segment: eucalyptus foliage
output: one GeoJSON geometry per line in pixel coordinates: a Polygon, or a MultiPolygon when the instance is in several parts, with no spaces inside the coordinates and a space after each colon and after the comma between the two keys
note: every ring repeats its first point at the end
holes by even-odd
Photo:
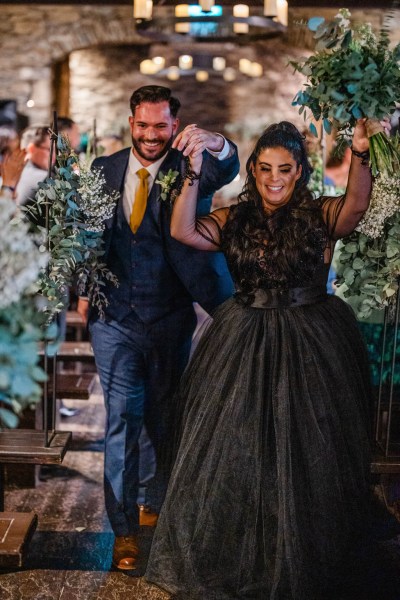
{"type": "Polygon", "coordinates": [[[382,309],[387,306],[391,306],[398,292],[400,271],[400,212],[397,212],[385,221],[382,235],[376,238],[369,237],[363,233],[356,231],[338,243],[337,250],[337,265],[338,283],[345,298],[352,299],[360,319],[367,319],[371,314],[373,309],[382,309]]]}
{"type": "Polygon", "coordinates": [[[18,415],[29,405],[39,402],[41,397],[41,388],[40,383],[46,379],[45,372],[38,366],[38,342],[53,332],[44,327],[46,319],[43,300],[37,294],[36,282],[40,269],[46,265],[47,259],[41,239],[29,233],[28,226],[16,212],[14,202],[5,198],[0,198],[0,220],[2,224],[2,231],[0,239],[0,410],[0,427],[16,427],[18,423],[18,415]]]}
{"type": "Polygon", "coordinates": [[[35,197],[36,204],[29,209],[38,223],[38,227],[42,232],[46,230],[44,222],[46,211],[48,211],[48,245],[50,257],[48,268],[40,274],[39,282],[41,293],[46,297],[51,311],[55,312],[63,310],[68,288],[74,286],[79,295],[86,295],[99,312],[100,316],[104,316],[104,308],[109,303],[103,291],[106,279],[118,286],[116,278],[102,261],[104,253],[103,239],[104,221],[112,216],[119,194],[113,190],[108,190],[101,169],[91,169],[72,152],[67,138],[59,135],[57,143],[58,150],[56,175],[47,179],[41,183],[35,197]]]}
{"type": "MultiPolygon", "coordinates": [[[[388,34],[383,29],[377,36],[372,30],[369,23],[350,28],[350,12],[343,8],[332,21],[328,22],[321,18],[310,19],[309,28],[314,31],[317,42],[314,55],[289,63],[298,71],[307,77],[307,82],[304,88],[298,92],[292,104],[300,106],[299,111],[307,119],[307,107],[316,121],[322,120],[324,129],[329,134],[334,126],[344,136],[348,136],[358,119],[365,117],[372,121],[370,135],[370,161],[374,177],[378,172],[389,173],[400,168],[400,157],[390,140],[379,125],[379,120],[394,112],[400,86],[400,43],[391,50],[388,34]]],[[[316,127],[312,123],[309,128],[317,135],[316,127]]]]}

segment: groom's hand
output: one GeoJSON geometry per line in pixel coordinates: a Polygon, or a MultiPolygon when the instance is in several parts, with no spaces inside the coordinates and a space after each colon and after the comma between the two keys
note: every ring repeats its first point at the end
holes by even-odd
{"type": "Polygon", "coordinates": [[[195,157],[207,149],[213,152],[220,152],[224,146],[224,138],[219,134],[198,128],[196,124],[190,124],[184,128],[184,130],[177,135],[173,143],[172,147],[182,151],[184,156],[190,155],[195,157]]]}

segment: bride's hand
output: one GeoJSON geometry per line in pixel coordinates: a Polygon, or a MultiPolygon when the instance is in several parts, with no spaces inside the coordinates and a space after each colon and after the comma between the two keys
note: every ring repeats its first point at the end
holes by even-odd
{"type": "MultiPolygon", "coordinates": [[[[352,144],[353,149],[359,152],[364,152],[369,150],[369,141],[366,123],[368,119],[364,118],[358,120],[354,129],[352,144]]],[[[380,123],[384,130],[387,135],[389,135],[391,127],[389,119],[387,118],[381,120],[380,123]]]]}

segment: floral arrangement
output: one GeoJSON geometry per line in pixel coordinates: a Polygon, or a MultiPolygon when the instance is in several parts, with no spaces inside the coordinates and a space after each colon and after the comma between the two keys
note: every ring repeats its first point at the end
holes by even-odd
{"type": "MultiPolygon", "coordinates": [[[[295,69],[307,77],[307,82],[303,90],[299,91],[292,104],[300,106],[299,113],[307,117],[306,107],[310,110],[315,120],[322,120],[325,131],[329,134],[334,126],[343,140],[347,139],[357,120],[365,117],[370,143],[370,162],[373,175],[380,173],[387,174],[400,169],[400,158],[399,153],[385,133],[379,121],[394,112],[398,98],[397,92],[400,88],[400,43],[390,50],[388,34],[383,30],[376,36],[368,23],[350,28],[350,12],[343,8],[330,23],[321,18],[310,19],[308,26],[314,32],[317,42],[315,54],[308,58],[289,62],[295,69]]],[[[315,125],[311,124],[310,129],[317,135],[315,125]]]]}
{"type": "Polygon", "coordinates": [[[37,294],[36,282],[40,272],[46,265],[48,257],[41,239],[29,233],[28,225],[21,217],[15,214],[15,205],[12,200],[0,197],[0,220],[2,224],[2,233],[0,239],[0,427],[16,427],[18,423],[18,415],[29,405],[40,401],[41,395],[40,383],[46,379],[45,373],[38,365],[38,342],[46,336],[51,336],[52,332],[49,328],[46,333],[43,326],[46,320],[43,300],[37,294]]]}
{"type": "MultiPolygon", "coordinates": [[[[398,291],[400,272],[400,173],[396,172],[391,176],[381,174],[374,181],[369,209],[365,214],[354,232],[349,236],[338,242],[335,252],[336,269],[339,277],[338,282],[343,296],[351,302],[356,308],[359,318],[364,319],[368,318],[374,309],[382,309],[386,307],[392,307],[398,291]]],[[[400,149],[400,139],[397,135],[392,141],[395,148],[400,149]]]]}
{"type": "Polygon", "coordinates": [[[177,189],[175,191],[173,188],[178,176],[180,175],[179,171],[169,169],[165,175],[161,170],[159,173],[159,179],[157,179],[155,183],[159,184],[161,186],[161,190],[160,199],[163,201],[168,201],[172,204],[179,192],[177,189]]]}
{"type": "Polygon", "coordinates": [[[101,169],[90,169],[89,165],[81,160],[72,152],[67,138],[59,136],[57,142],[58,151],[56,176],[47,179],[41,183],[35,197],[37,204],[29,209],[37,223],[40,231],[45,231],[43,220],[47,207],[49,224],[48,243],[50,257],[47,269],[41,273],[39,280],[41,293],[47,298],[51,313],[64,309],[67,288],[74,285],[79,295],[86,295],[99,312],[100,316],[104,317],[104,308],[109,303],[102,289],[107,279],[118,286],[116,278],[100,260],[104,253],[102,234],[104,229],[104,221],[112,216],[119,196],[118,192],[107,189],[105,179],[101,169]]]}

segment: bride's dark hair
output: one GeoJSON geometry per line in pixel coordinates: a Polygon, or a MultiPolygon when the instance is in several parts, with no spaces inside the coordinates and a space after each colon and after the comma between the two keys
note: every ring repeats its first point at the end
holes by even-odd
{"type": "Polygon", "coordinates": [[[265,258],[260,257],[260,249],[264,248],[263,255],[269,256],[267,262],[273,269],[272,278],[277,286],[287,286],[299,281],[306,283],[311,279],[327,241],[327,230],[322,219],[321,205],[306,187],[313,169],[309,162],[303,136],[293,124],[284,121],[270,126],[262,133],[246,163],[247,177],[244,187],[238,198],[238,204],[231,208],[229,218],[223,229],[221,243],[221,249],[225,252],[232,274],[242,289],[262,287],[266,275],[265,268],[262,264],[265,258]],[[264,148],[286,148],[301,169],[301,176],[296,182],[292,196],[287,204],[278,208],[270,215],[266,214],[253,172],[253,167],[264,148]],[[246,281],[239,281],[245,264],[247,272],[246,281]],[[249,278],[249,265],[252,274],[249,278]]]}
{"type": "Polygon", "coordinates": [[[253,202],[259,200],[261,203],[261,198],[256,186],[255,178],[253,174],[253,165],[255,166],[258,156],[267,148],[275,148],[282,147],[288,151],[296,162],[297,167],[301,166],[302,170],[300,178],[296,181],[295,190],[296,193],[301,190],[303,192],[308,183],[313,170],[308,158],[304,137],[292,123],[283,120],[282,122],[270,125],[261,135],[247,161],[246,166],[247,178],[243,189],[239,196],[239,201],[246,200],[253,202]]]}

